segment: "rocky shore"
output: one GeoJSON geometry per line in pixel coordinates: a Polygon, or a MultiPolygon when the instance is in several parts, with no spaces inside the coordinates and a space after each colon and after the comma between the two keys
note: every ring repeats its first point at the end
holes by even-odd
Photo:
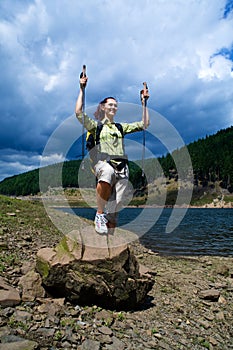
{"type": "Polygon", "coordinates": [[[62,235],[53,225],[46,214],[41,203],[9,199],[5,197],[0,197],[0,211],[1,215],[0,232],[0,340],[0,350],[50,350],[67,349],[90,350],[109,349],[113,350],[184,349],[207,349],[226,350],[233,349],[233,257],[202,256],[196,257],[164,257],[143,247],[138,241],[131,244],[138,261],[149,268],[154,277],[155,283],[146,300],[138,309],[127,311],[121,310],[115,311],[102,308],[95,305],[89,306],[72,304],[61,298],[53,298],[47,294],[35,284],[34,298],[29,298],[22,295],[22,279],[35,263],[35,257],[39,249],[50,246],[55,246],[60,240],[62,235]]]}

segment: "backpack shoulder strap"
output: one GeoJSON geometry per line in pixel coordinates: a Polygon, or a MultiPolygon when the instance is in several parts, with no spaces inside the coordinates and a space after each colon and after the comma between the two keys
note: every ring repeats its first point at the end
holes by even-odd
{"type": "MultiPolygon", "coordinates": [[[[96,139],[95,137],[96,144],[97,146],[100,142],[100,134],[102,130],[103,126],[103,124],[101,123],[97,125],[96,132],[96,139]]],[[[123,138],[124,136],[124,134],[122,125],[119,123],[115,123],[115,125],[120,132],[121,132],[122,136],[123,138]]]]}
{"type": "Polygon", "coordinates": [[[124,134],[122,125],[119,123],[115,123],[115,125],[120,132],[121,132],[122,136],[123,138],[124,136],[124,134]]]}
{"type": "Polygon", "coordinates": [[[88,131],[86,134],[86,148],[89,152],[95,145],[95,141],[94,137],[92,133],[88,131]]]}
{"type": "Polygon", "coordinates": [[[103,126],[102,122],[101,124],[100,122],[97,126],[96,131],[96,135],[95,140],[97,146],[100,142],[100,134],[102,130],[103,126]]]}

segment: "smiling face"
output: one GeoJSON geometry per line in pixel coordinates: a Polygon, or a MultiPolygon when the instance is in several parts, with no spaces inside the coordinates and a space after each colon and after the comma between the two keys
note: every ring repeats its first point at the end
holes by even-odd
{"type": "Polygon", "coordinates": [[[106,117],[112,122],[117,111],[118,107],[117,102],[116,100],[112,98],[108,98],[105,104],[104,103],[102,108],[104,112],[106,117]]]}

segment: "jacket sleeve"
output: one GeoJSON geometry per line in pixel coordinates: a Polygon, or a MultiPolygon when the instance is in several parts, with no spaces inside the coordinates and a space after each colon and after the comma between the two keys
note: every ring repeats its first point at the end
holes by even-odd
{"type": "Polygon", "coordinates": [[[86,114],[82,115],[82,114],[77,115],[76,113],[77,120],[78,119],[81,124],[84,124],[85,130],[86,128],[88,131],[95,130],[97,126],[97,122],[92,119],[86,114]],[[84,120],[84,123],[83,122],[84,120]]]}
{"type": "Polygon", "coordinates": [[[132,133],[136,132],[141,131],[145,128],[144,127],[143,121],[138,121],[140,122],[126,123],[122,123],[122,126],[124,134],[132,133]]]}

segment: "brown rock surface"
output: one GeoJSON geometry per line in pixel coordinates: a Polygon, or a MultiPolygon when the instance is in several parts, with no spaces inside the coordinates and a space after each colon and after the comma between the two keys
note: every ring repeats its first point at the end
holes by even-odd
{"type": "Polygon", "coordinates": [[[20,278],[19,283],[20,288],[21,286],[22,292],[22,301],[32,301],[36,299],[37,298],[46,296],[45,295],[45,291],[43,287],[42,286],[42,280],[40,275],[33,270],[32,270],[20,278]]]}
{"type": "Polygon", "coordinates": [[[3,306],[11,306],[18,305],[20,302],[21,301],[20,296],[18,291],[6,282],[3,278],[4,277],[0,277],[0,305],[3,306]]]}
{"type": "Polygon", "coordinates": [[[43,285],[50,294],[54,296],[64,297],[68,300],[75,303],[83,305],[96,305],[113,309],[132,309],[136,307],[145,300],[147,294],[151,289],[153,285],[153,279],[149,274],[145,275],[141,275],[139,271],[139,265],[130,247],[126,245],[114,247],[109,250],[107,243],[105,248],[96,248],[87,246],[83,247],[79,243],[68,236],[64,236],[60,243],[54,248],[43,248],[38,252],[37,257],[36,269],[42,277],[43,285]]]}

